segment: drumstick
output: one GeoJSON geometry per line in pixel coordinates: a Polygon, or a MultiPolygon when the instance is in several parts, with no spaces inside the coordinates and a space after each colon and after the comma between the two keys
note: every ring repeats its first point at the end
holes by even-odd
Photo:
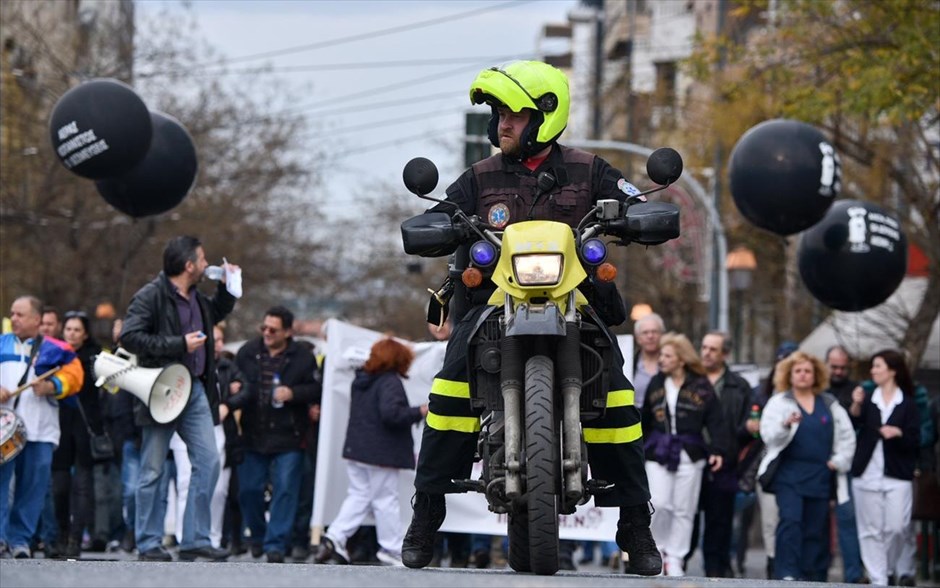
{"type": "Polygon", "coordinates": [[[32,381],[24,384],[20,386],[15,390],[11,393],[10,398],[14,398],[28,388],[39,382],[40,382],[48,378],[58,371],[62,366],[57,366],[37,377],[32,381]]]}

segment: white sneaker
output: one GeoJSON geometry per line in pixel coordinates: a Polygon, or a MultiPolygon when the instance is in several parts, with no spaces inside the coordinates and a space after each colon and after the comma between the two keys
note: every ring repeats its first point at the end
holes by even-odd
{"type": "Polygon", "coordinates": [[[664,575],[671,577],[678,577],[686,575],[682,565],[684,561],[680,558],[667,555],[664,559],[664,575]]]}
{"type": "Polygon", "coordinates": [[[400,556],[389,552],[381,548],[376,554],[376,558],[380,561],[382,565],[400,567],[404,567],[400,556]]]}

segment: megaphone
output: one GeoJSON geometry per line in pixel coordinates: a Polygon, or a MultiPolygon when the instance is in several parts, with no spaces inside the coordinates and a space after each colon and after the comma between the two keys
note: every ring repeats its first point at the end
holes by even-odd
{"type": "Polygon", "coordinates": [[[162,424],[169,423],[179,416],[188,402],[192,388],[192,379],[187,367],[179,363],[174,363],[162,368],[143,368],[138,366],[136,357],[120,347],[114,354],[103,352],[96,357],[94,365],[96,380],[96,387],[105,387],[114,394],[118,388],[126,390],[140,399],[149,409],[154,420],[162,424]]]}

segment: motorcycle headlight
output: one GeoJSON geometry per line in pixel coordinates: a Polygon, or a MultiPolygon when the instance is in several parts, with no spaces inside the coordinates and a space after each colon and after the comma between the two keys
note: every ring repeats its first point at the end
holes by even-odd
{"type": "Polygon", "coordinates": [[[563,267],[563,255],[558,253],[550,254],[528,254],[513,256],[513,267],[516,279],[519,285],[526,286],[555,285],[560,281],[563,267]]]}

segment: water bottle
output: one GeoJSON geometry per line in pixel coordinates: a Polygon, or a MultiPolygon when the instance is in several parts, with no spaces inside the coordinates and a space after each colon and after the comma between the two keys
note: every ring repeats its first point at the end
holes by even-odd
{"type": "Polygon", "coordinates": [[[221,266],[211,265],[206,267],[204,274],[207,279],[218,281],[221,280],[224,274],[224,270],[221,266]]]}
{"type": "MultiPolygon", "coordinates": [[[[749,419],[760,419],[761,412],[759,405],[754,404],[751,408],[749,419]]],[[[755,431],[752,435],[753,437],[758,438],[760,435],[759,431],[755,431]]]]}
{"type": "Polygon", "coordinates": [[[277,401],[274,394],[277,387],[280,386],[281,382],[279,374],[275,373],[272,380],[272,392],[271,403],[272,407],[278,409],[284,406],[284,401],[277,401]]]}

